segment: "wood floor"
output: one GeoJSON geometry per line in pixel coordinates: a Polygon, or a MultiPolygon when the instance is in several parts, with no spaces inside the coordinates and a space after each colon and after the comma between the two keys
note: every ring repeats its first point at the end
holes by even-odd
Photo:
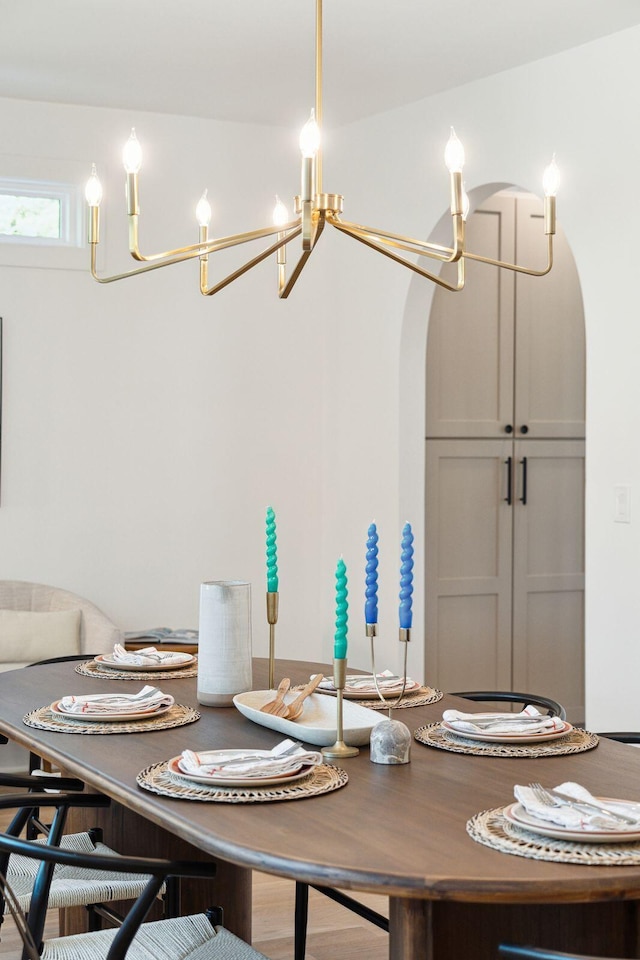
{"type": "MultiPolygon", "coordinates": [[[[309,917],[306,960],[385,960],[388,956],[388,939],[385,933],[311,889],[309,900],[309,917]]],[[[294,882],[254,872],[253,897],[253,946],[272,960],[293,960],[294,882]]],[[[5,960],[20,960],[21,946],[18,934],[12,919],[8,916],[1,928],[0,959],[5,960]]],[[[378,911],[387,914],[386,898],[363,895],[362,900],[378,911]]],[[[57,936],[57,913],[51,912],[45,936],[57,936]]],[[[0,810],[0,830],[6,827],[10,816],[0,810]]]]}

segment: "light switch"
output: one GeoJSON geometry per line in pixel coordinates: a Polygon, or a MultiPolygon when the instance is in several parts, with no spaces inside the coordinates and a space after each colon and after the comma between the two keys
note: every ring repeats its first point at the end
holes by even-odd
{"type": "Polygon", "coordinates": [[[615,505],[614,508],[614,522],[631,523],[631,487],[627,484],[619,484],[614,486],[615,505]]]}

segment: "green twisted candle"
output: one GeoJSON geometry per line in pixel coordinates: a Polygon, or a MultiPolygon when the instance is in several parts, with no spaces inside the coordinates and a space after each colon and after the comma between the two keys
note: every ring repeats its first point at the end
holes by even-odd
{"type": "Polygon", "coordinates": [[[337,565],[335,577],[336,581],[336,617],[335,624],[336,628],[334,636],[334,659],[345,659],[347,654],[348,595],[347,584],[346,567],[341,557],[337,565]]]}
{"type": "Polygon", "coordinates": [[[272,507],[268,507],[266,514],[266,555],[267,577],[267,591],[270,593],[278,592],[278,578],[277,555],[275,514],[272,507]]]}

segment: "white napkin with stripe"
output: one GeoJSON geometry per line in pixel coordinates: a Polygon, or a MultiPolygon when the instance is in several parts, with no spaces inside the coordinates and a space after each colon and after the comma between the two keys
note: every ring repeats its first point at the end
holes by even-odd
{"type": "Polygon", "coordinates": [[[602,813],[585,809],[578,809],[565,804],[554,806],[546,805],[536,798],[534,791],[528,786],[514,785],[514,795],[529,815],[538,820],[555,824],[571,829],[588,831],[595,830],[637,831],[640,826],[640,805],[623,805],[597,799],[585,788],[574,782],[565,782],[553,788],[579,801],[583,800],[625,815],[637,818],[637,825],[627,824],[609,817],[602,813]]]}
{"type": "Polygon", "coordinates": [[[126,648],[119,644],[115,644],[112,656],[114,662],[119,663],[133,665],[145,665],[156,666],[159,664],[174,664],[177,666],[191,661],[191,655],[181,652],[165,651],[159,652],[155,646],[146,647],[135,651],[127,651],[126,648]]]}
{"type": "Polygon", "coordinates": [[[301,764],[313,766],[321,764],[323,760],[322,754],[299,747],[295,752],[283,757],[279,755],[293,745],[293,741],[285,738],[263,757],[255,758],[256,751],[248,748],[246,750],[212,751],[197,752],[184,749],[177,764],[183,772],[200,776],[231,777],[240,775],[244,778],[259,778],[282,775],[297,770],[301,764]],[[228,763],[232,758],[234,763],[228,763]]]}
{"type": "Polygon", "coordinates": [[[165,705],[170,706],[174,703],[174,698],[155,687],[146,685],[136,694],[126,694],[66,695],[59,702],[59,708],[68,713],[75,714],[125,714],[143,712],[153,713],[165,705]]]}
{"type": "Polygon", "coordinates": [[[543,714],[532,705],[528,705],[519,713],[508,712],[466,713],[456,710],[444,710],[443,719],[453,728],[461,733],[487,734],[504,733],[527,735],[532,733],[560,731],[565,728],[565,722],[558,717],[553,717],[543,714]],[[519,722],[518,718],[536,718],[537,722],[533,721],[519,722]],[[492,723],[477,723],[481,720],[492,723]]]}
{"type": "MultiPolygon", "coordinates": [[[[346,676],[346,688],[350,691],[357,691],[363,693],[376,692],[376,686],[372,675],[355,674],[346,676]]],[[[376,674],[378,685],[381,691],[391,692],[395,691],[400,692],[403,686],[403,678],[393,674],[389,669],[376,674]]],[[[335,690],[333,677],[329,676],[320,682],[318,689],[335,690]]],[[[406,690],[415,688],[416,682],[408,676],[406,682],[406,690]]]]}

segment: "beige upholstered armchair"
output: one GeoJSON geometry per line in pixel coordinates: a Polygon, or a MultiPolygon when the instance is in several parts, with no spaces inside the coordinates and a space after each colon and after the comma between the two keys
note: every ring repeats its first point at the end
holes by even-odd
{"type": "Polygon", "coordinates": [[[123,632],[92,603],[70,592],[47,585],[20,581],[0,581],[0,671],[14,669],[42,659],[84,653],[94,654],[111,652],[115,643],[123,641],[123,632]]]}

